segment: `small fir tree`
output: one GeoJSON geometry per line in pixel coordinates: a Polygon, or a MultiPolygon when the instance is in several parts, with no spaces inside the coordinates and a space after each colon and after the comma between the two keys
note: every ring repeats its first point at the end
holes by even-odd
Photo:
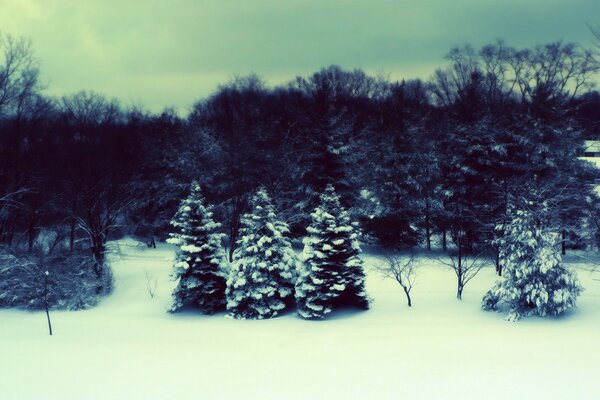
{"type": "Polygon", "coordinates": [[[237,247],[233,255],[233,263],[227,283],[227,308],[233,317],[243,319],[261,319],[274,317],[293,303],[294,295],[294,285],[296,266],[296,258],[287,235],[289,231],[287,224],[277,218],[273,205],[266,190],[261,187],[251,199],[252,212],[243,216],[241,220],[240,238],[237,242],[237,247]]]}
{"type": "Polygon", "coordinates": [[[216,232],[220,225],[213,220],[212,206],[206,205],[198,182],[193,182],[190,195],[182,201],[180,207],[171,223],[178,230],[171,234],[167,242],[179,246],[174,267],[173,277],[178,283],[173,293],[173,304],[169,311],[175,312],[186,304],[196,307],[203,313],[210,314],[225,309],[225,292],[227,271],[224,270],[224,252],[222,246],[223,234],[216,232]]]}
{"type": "Polygon", "coordinates": [[[347,305],[365,309],[369,309],[369,301],[365,289],[365,277],[362,261],[359,256],[361,252],[356,225],[350,222],[348,212],[341,207],[339,197],[335,192],[333,186],[328,185],[320,198],[320,204],[311,215],[313,221],[307,230],[309,235],[304,241],[305,246],[304,251],[305,257],[304,267],[296,283],[296,300],[299,314],[304,318],[311,319],[320,319],[337,307],[347,305]]]}
{"type": "MultiPolygon", "coordinates": [[[[505,279],[498,282],[483,298],[482,308],[486,310],[509,310],[508,320],[517,320],[521,317],[534,315],[541,316],[551,315],[556,316],[562,314],[575,305],[576,300],[582,289],[575,274],[562,264],[559,248],[560,239],[559,234],[549,229],[546,216],[549,208],[544,204],[537,212],[525,209],[513,211],[508,225],[498,227],[503,233],[498,240],[499,256],[505,270],[505,279]]],[[[528,202],[530,208],[535,204],[528,202]]]]}

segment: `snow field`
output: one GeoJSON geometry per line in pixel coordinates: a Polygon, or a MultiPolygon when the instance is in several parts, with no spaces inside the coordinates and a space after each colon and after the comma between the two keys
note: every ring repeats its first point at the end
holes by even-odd
{"type": "Polygon", "coordinates": [[[95,309],[78,312],[55,312],[51,314],[55,336],[48,337],[44,313],[0,309],[0,399],[20,399],[373,399],[594,399],[600,392],[598,360],[600,356],[600,282],[595,274],[578,270],[579,278],[586,289],[580,297],[577,308],[562,318],[530,318],[514,323],[504,321],[505,315],[480,310],[481,298],[496,279],[492,268],[484,269],[465,289],[462,302],[455,299],[455,275],[434,260],[423,260],[413,292],[414,307],[408,309],[401,287],[393,280],[384,280],[368,267],[379,261],[374,255],[364,256],[367,274],[367,292],[374,300],[370,311],[336,311],[323,321],[305,321],[292,312],[274,319],[254,321],[224,318],[224,313],[206,317],[192,311],[168,314],[174,282],[169,281],[174,253],[173,247],[161,244],[157,250],[138,246],[133,241],[121,241],[121,255],[113,263],[116,290],[95,309]],[[156,296],[150,297],[146,275],[157,282],[156,296]]]}

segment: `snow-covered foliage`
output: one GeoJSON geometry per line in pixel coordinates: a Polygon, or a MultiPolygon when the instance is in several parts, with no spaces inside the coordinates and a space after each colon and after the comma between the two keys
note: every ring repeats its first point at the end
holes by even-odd
{"type": "Polygon", "coordinates": [[[169,311],[175,311],[186,305],[192,305],[198,308],[201,312],[210,314],[225,308],[225,284],[227,272],[224,267],[225,263],[222,241],[223,234],[217,232],[220,225],[213,220],[212,206],[206,205],[198,182],[193,182],[190,195],[182,201],[180,207],[171,223],[178,230],[171,234],[167,242],[179,246],[174,266],[173,278],[179,281],[173,293],[173,304],[169,311]]]}
{"type": "Polygon", "coordinates": [[[351,211],[354,216],[362,218],[371,219],[381,216],[385,211],[385,209],[377,195],[371,191],[367,189],[361,189],[357,198],[356,203],[351,211]]]}
{"type": "Polygon", "coordinates": [[[351,222],[347,211],[341,207],[339,197],[335,192],[333,186],[328,185],[325,191],[320,198],[320,204],[311,215],[312,222],[308,229],[309,236],[305,238],[304,243],[305,263],[296,284],[296,300],[299,314],[303,317],[309,319],[315,319],[322,318],[338,306],[345,305],[350,305],[365,309],[369,308],[369,301],[365,289],[365,277],[362,261],[359,256],[361,249],[357,239],[358,235],[356,224],[351,222]]]}
{"type": "Polygon", "coordinates": [[[237,247],[233,255],[233,263],[227,283],[227,308],[233,317],[243,319],[262,319],[276,316],[293,303],[294,288],[293,284],[296,273],[296,259],[290,242],[287,236],[289,232],[287,224],[277,218],[274,207],[266,190],[261,187],[251,200],[252,212],[243,216],[241,220],[240,238],[237,242],[237,247]]]}
{"type": "Polygon", "coordinates": [[[545,222],[544,215],[548,208],[544,204],[537,212],[525,209],[514,211],[509,224],[499,227],[503,232],[498,242],[500,254],[500,262],[504,265],[505,279],[496,283],[494,287],[484,296],[482,306],[486,310],[499,310],[508,308],[508,320],[516,320],[521,317],[535,315],[541,316],[562,314],[575,305],[578,296],[582,290],[575,273],[566,268],[562,262],[559,250],[559,235],[551,230],[545,222]]]}
{"type": "Polygon", "coordinates": [[[100,276],[94,270],[95,262],[89,255],[78,252],[70,253],[59,253],[51,255],[40,255],[22,254],[15,252],[11,253],[6,249],[0,249],[0,308],[11,307],[30,309],[40,309],[44,308],[45,272],[48,271],[48,294],[47,299],[50,308],[61,310],[78,310],[87,309],[94,306],[112,290],[112,276],[110,268],[106,266],[102,268],[100,276]]]}

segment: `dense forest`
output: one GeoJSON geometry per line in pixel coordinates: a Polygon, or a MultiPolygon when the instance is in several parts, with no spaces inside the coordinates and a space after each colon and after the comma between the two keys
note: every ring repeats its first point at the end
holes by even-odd
{"type": "Polygon", "coordinates": [[[360,221],[362,240],[393,248],[418,247],[429,250],[436,246],[461,252],[495,254],[496,226],[505,220],[509,206],[524,201],[543,203],[554,226],[562,232],[564,248],[595,245],[599,210],[592,183],[599,173],[589,164],[579,160],[585,139],[600,139],[600,93],[592,89],[600,66],[593,53],[574,44],[557,42],[519,50],[500,41],[477,49],[469,46],[453,48],[431,79],[394,81],[333,65],[272,88],[256,75],[236,77],[193,105],[185,117],[168,108],[157,114],[140,109],[122,107],[118,101],[88,90],[54,99],[44,94],[43,79],[29,41],[4,35],[0,43],[4,57],[0,59],[0,246],[10,252],[81,257],[88,255],[92,269],[101,276],[109,239],[129,234],[149,243],[168,238],[169,223],[193,181],[198,182],[226,236],[231,258],[239,232],[241,216],[249,210],[248,201],[260,186],[268,190],[281,217],[290,225],[293,237],[303,236],[320,194],[331,183],[354,219],[360,221]]]}

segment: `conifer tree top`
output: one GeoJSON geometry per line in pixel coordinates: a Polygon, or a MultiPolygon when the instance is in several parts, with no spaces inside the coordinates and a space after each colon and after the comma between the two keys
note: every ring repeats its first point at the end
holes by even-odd
{"type": "MultiPolygon", "coordinates": [[[[174,245],[185,246],[191,245],[196,242],[203,242],[204,235],[211,234],[215,240],[220,240],[223,235],[215,232],[221,225],[212,219],[212,206],[206,205],[199,183],[195,181],[191,183],[190,194],[184,199],[183,199],[177,212],[170,224],[178,230],[170,233],[170,237],[167,242],[174,245]]],[[[181,250],[185,251],[186,247],[181,247],[181,250]]]]}
{"type": "Polygon", "coordinates": [[[252,212],[243,215],[241,219],[242,225],[240,229],[241,235],[238,241],[238,247],[235,253],[242,253],[250,249],[255,249],[257,245],[260,246],[264,244],[264,240],[263,236],[266,235],[273,238],[269,241],[274,240],[288,242],[288,240],[285,236],[289,231],[287,224],[277,218],[274,205],[267,191],[264,187],[260,187],[251,198],[250,201],[252,212]],[[256,239],[258,243],[249,243],[256,239]]]}
{"type": "Polygon", "coordinates": [[[340,200],[340,196],[336,193],[334,188],[332,184],[328,184],[326,187],[324,192],[320,195],[320,199],[321,203],[320,202],[319,208],[323,209],[323,211],[328,211],[338,209],[341,207],[340,200]]]}
{"type": "Polygon", "coordinates": [[[261,186],[251,198],[251,203],[255,209],[259,210],[264,209],[268,213],[274,213],[274,207],[271,199],[265,187],[261,186]]]}

